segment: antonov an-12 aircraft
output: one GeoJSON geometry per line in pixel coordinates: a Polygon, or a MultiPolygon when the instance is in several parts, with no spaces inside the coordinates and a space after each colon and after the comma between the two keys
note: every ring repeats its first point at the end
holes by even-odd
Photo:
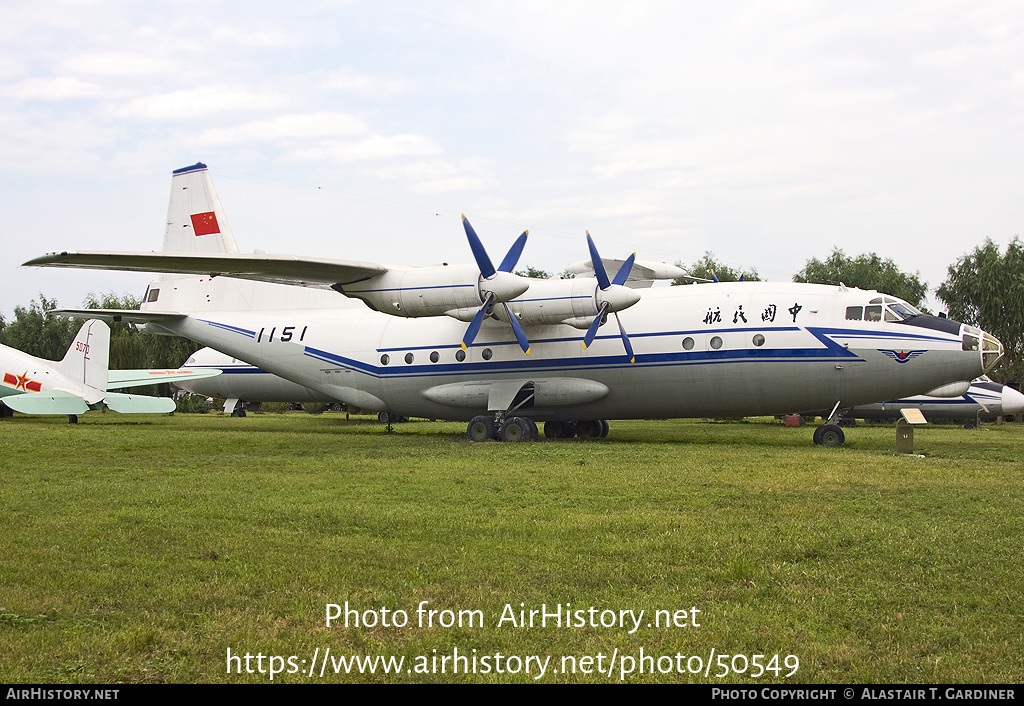
{"type": "Polygon", "coordinates": [[[6,346],[0,346],[0,368],[4,372],[0,389],[0,411],[10,415],[10,410],[33,415],[67,415],[72,423],[77,422],[77,415],[104,406],[119,413],[166,413],[175,411],[175,402],[168,398],[125,394],[110,390],[213,377],[222,373],[218,369],[114,370],[108,370],[110,330],[102,320],[90,320],[85,322],[61,361],[44,360],[6,346]]]}
{"type": "MultiPolygon", "coordinates": [[[[676,277],[678,268],[626,258],[611,277],[592,239],[587,235],[593,276],[535,281],[512,273],[527,240],[524,232],[496,268],[468,220],[462,220],[476,265],[411,267],[307,257],[239,253],[205,165],[199,164],[174,171],[163,252],[52,252],[24,264],[171,273],[150,284],[141,311],[63,310],[69,315],[110,318],[143,325],[147,332],[184,336],[329,397],[368,410],[428,418],[467,421],[470,439],[530,440],[537,436],[537,421],[549,437],[606,435],[609,419],[760,415],[828,408],[836,420],[843,408],[918,394],[981,375],[1001,357],[1003,347],[994,336],[951,320],[925,315],[903,301],[881,293],[839,286],[752,282],[638,289],[629,280],[676,277]]],[[[842,444],[842,431],[831,422],[814,433],[817,443],[842,444]]]]}

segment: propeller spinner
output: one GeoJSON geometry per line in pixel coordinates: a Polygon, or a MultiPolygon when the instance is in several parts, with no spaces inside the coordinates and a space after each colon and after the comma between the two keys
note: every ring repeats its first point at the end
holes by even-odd
{"type": "Polygon", "coordinates": [[[525,230],[516,240],[496,270],[482,243],[466,217],[462,214],[462,219],[469,243],[481,273],[480,292],[483,304],[471,321],[462,341],[462,348],[467,349],[473,342],[485,318],[495,303],[499,303],[504,307],[519,345],[526,354],[530,354],[530,344],[518,320],[508,306],[506,302],[523,294],[529,287],[529,283],[521,277],[511,273],[523,251],[529,233],[525,230]]]}

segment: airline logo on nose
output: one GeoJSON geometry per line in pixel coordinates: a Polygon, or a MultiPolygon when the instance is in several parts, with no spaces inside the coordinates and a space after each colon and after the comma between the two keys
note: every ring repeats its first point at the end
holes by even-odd
{"type": "Polygon", "coordinates": [[[878,349],[881,353],[901,364],[908,362],[908,361],[921,355],[927,351],[922,350],[901,351],[878,349]]]}

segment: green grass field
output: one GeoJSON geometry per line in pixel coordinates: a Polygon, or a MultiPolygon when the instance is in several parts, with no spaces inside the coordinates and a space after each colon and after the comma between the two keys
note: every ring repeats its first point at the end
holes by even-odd
{"type": "Polygon", "coordinates": [[[337,414],[191,415],[135,417],[90,413],[75,427],[56,417],[0,420],[0,682],[256,682],[286,682],[619,682],[777,683],[782,682],[1020,682],[1024,674],[1022,547],[1024,540],[1024,425],[986,426],[977,430],[935,425],[917,431],[918,458],[893,456],[894,427],[868,424],[849,429],[844,449],[815,447],[810,427],[785,428],[772,419],[727,423],[690,420],[614,422],[608,439],[507,444],[467,442],[462,424],[410,422],[388,435],[378,423],[337,414]],[[586,626],[498,624],[507,604],[517,611],[571,604],[586,626]],[[403,658],[400,673],[348,669],[338,659],[350,656],[403,658]],[[328,604],[346,604],[359,612],[360,627],[324,620],[328,604]],[[618,627],[619,611],[642,611],[641,627],[618,627]],[[435,626],[420,626],[417,608],[425,601],[435,626]],[[463,625],[438,626],[461,612],[463,625]]]}

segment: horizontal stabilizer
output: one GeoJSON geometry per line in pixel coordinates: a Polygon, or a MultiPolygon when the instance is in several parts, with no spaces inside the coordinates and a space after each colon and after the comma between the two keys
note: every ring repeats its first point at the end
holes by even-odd
{"type": "Polygon", "coordinates": [[[182,368],[180,369],[126,370],[112,370],[108,372],[108,382],[107,389],[116,389],[127,387],[158,384],[167,382],[176,383],[181,381],[201,379],[220,375],[223,371],[219,369],[194,369],[182,368]]]}
{"type": "Polygon", "coordinates": [[[335,285],[345,285],[387,272],[387,266],[370,263],[281,255],[228,253],[176,254],[145,252],[77,252],[63,251],[46,254],[26,262],[24,266],[70,267],[82,269],[118,270],[214,276],[227,276],[258,281],[317,288],[330,288],[335,285]]]}
{"type": "Polygon", "coordinates": [[[116,412],[129,414],[134,413],[167,413],[175,411],[176,407],[174,400],[168,398],[116,393],[108,393],[104,400],[107,407],[116,412]]]}
{"type": "Polygon", "coordinates": [[[79,396],[58,392],[31,394],[11,395],[3,397],[3,402],[12,409],[23,414],[40,415],[58,415],[83,414],[89,410],[89,405],[79,396]]]}
{"type": "Polygon", "coordinates": [[[162,312],[131,310],[107,309],[81,309],[61,308],[51,310],[51,314],[75,318],[84,318],[97,319],[107,322],[121,322],[135,324],[158,323],[183,319],[186,315],[175,312],[162,312]]]}

